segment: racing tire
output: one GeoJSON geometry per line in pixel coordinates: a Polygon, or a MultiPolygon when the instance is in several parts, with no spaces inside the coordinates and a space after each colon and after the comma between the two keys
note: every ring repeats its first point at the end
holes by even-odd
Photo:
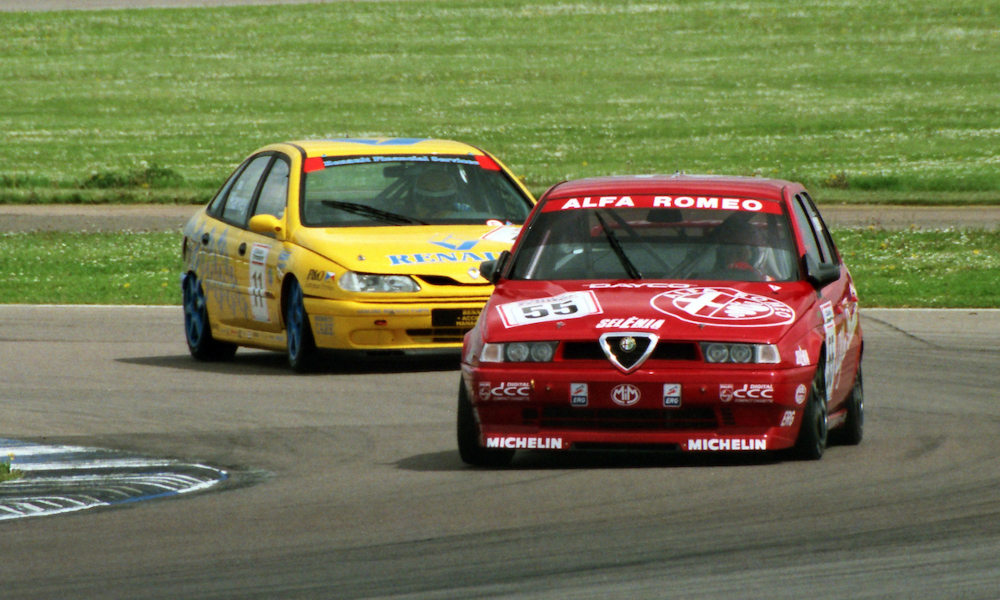
{"type": "Polygon", "coordinates": [[[817,460],[821,458],[827,445],[828,435],[826,392],[824,374],[825,365],[821,361],[817,368],[806,404],[798,437],[795,445],[792,450],[793,457],[800,460],[817,460]]]}
{"type": "Polygon", "coordinates": [[[304,305],[304,295],[298,282],[293,280],[290,285],[285,317],[287,342],[287,353],[289,364],[295,372],[304,373],[316,371],[320,364],[320,353],[316,346],[309,318],[304,305]]]}
{"type": "Polygon", "coordinates": [[[184,279],[182,285],[185,333],[190,354],[197,360],[207,362],[225,361],[232,359],[237,350],[237,345],[230,343],[218,341],[212,336],[206,301],[203,287],[195,274],[189,273],[184,279]]]}
{"type": "Polygon", "coordinates": [[[457,438],[460,457],[467,464],[478,467],[503,467],[509,465],[513,458],[515,450],[505,449],[488,449],[480,446],[480,429],[475,417],[472,404],[466,392],[466,387],[462,381],[459,387],[457,417],[457,438]]]}
{"type": "Polygon", "coordinates": [[[851,394],[847,400],[847,413],[845,421],[842,427],[830,432],[831,440],[841,445],[858,445],[862,441],[864,424],[864,399],[862,369],[859,363],[854,385],[851,394]]]}

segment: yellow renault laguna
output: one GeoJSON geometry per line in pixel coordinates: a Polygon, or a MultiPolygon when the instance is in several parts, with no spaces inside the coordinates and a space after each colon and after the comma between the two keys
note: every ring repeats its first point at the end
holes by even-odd
{"type": "Polygon", "coordinates": [[[497,158],[478,148],[458,142],[428,139],[379,138],[289,142],[269,145],[253,153],[236,170],[206,207],[198,211],[184,227],[182,288],[186,336],[191,355],[200,360],[227,360],[242,346],[287,352],[290,367],[299,372],[317,369],[332,360],[322,349],[368,351],[460,348],[464,334],[472,328],[493,287],[479,275],[479,263],[495,259],[512,244],[535,201],[529,192],[497,158]]]}

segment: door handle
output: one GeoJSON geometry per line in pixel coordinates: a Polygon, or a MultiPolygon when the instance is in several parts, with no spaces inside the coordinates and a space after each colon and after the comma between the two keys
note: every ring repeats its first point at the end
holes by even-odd
{"type": "Polygon", "coordinates": [[[201,238],[201,243],[204,245],[208,245],[208,244],[210,240],[210,234],[206,233],[204,233],[201,238]]]}
{"type": "Polygon", "coordinates": [[[245,255],[247,246],[245,242],[238,247],[238,252],[240,256],[244,256],[245,255]]]}

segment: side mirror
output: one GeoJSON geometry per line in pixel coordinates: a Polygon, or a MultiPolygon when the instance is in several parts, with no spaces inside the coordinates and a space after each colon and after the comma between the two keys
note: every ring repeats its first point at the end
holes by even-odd
{"type": "Polygon", "coordinates": [[[499,279],[510,257],[510,251],[504,250],[496,260],[482,262],[479,267],[480,275],[491,283],[495,285],[499,279]]]}
{"type": "Polygon", "coordinates": [[[279,240],[284,240],[284,222],[269,214],[254,215],[250,220],[248,225],[250,230],[257,233],[274,237],[279,240]]]}
{"type": "Polygon", "coordinates": [[[816,289],[820,289],[833,282],[839,279],[841,275],[841,265],[832,263],[817,263],[811,256],[807,255],[805,257],[806,278],[816,289]]]}

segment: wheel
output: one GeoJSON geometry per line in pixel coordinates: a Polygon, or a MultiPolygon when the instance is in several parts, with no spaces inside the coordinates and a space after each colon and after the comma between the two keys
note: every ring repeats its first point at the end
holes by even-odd
{"type": "Polygon", "coordinates": [[[817,368],[806,404],[799,434],[793,450],[793,456],[801,460],[817,460],[821,458],[826,447],[828,435],[827,418],[826,391],[824,377],[824,365],[822,360],[817,368]]]}
{"type": "Polygon", "coordinates": [[[191,273],[183,279],[183,303],[186,338],[190,353],[195,359],[208,362],[229,360],[233,357],[237,349],[235,344],[215,340],[212,335],[204,292],[201,284],[195,274],[191,273]]]}
{"type": "Polygon", "coordinates": [[[316,345],[308,315],[304,306],[304,295],[298,282],[293,280],[290,285],[286,313],[287,351],[289,363],[293,370],[301,373],[314,371],[320,365],[320,356],[316,345]]]}
{"type": "Polygon", "coordinates": [[[458,446],[461,459],[467,464],[480,467],[502,467],[508,465],[514,456],[515,450],[505,449],[488,449],[481,446],[479,439],[480,429],[475,417],[472,405],[467,395],[464,383],[460,382],[458,398],[457,433],[458,446]]]}
{"type": "Polygon", "coordinates": [[[831,432],[831,436],[838,443],[844,445],[858,445],[863,438],[864,416],[864,400],[862,370],[859,362],[857,373],[852,392],[847,401],[847,415],[843,426],[831,432]]]}

